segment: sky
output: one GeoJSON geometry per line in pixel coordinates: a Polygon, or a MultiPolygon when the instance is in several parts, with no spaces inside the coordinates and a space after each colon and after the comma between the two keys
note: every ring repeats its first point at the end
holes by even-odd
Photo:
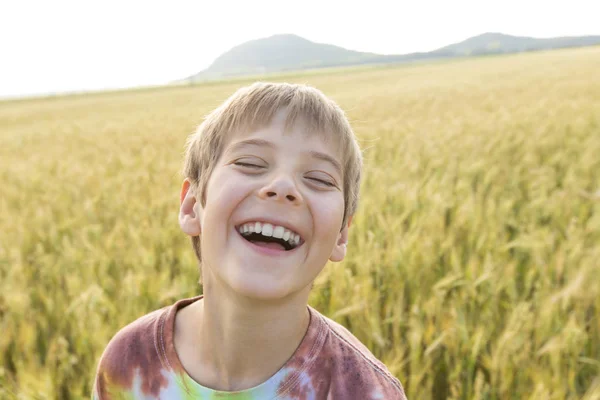
{"type": "Polygon", "coordinates": [[[278,34],[295,34],[315,42],[332,44],[353,50],[386,54],[401,54],[419,51],[429,51],[486,32],[499,32],[514,35],[539,37],[600,35],[600,0],[543,1],[533,0],[474,1],[468,0],[355,1],[319,0],[285,1],[241,0],[187,1],[117,0],[90,1],[42,0],[7,0],[0,2],[0,98],[79,91],[112,89],[165,84],[194,74],[209,66],[214,59],[231,48],[246,41],[278,34]]]}

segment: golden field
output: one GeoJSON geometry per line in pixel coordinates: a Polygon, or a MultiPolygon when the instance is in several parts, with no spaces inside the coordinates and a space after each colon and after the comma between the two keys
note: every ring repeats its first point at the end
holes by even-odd
{"type": "MultiPolygon", "coordinates": [[[[352,225],[348,257],[342,264],[328,264],[316,282],[309,304],[348,327],[402,381],[409,399],[600,399],[600,47],[390,67],[321,72],[271,79],[313,84],[345,108],[365,151],[365,173],[360,207],[352,225]]],[[[188,238],[179,231],[177,221],[184,140],[210,111],[247,81],[0,102],[0,399],[89,399],[97,361],[115,331],[143,314],[201,292],[195,258],[188,238]]]]}

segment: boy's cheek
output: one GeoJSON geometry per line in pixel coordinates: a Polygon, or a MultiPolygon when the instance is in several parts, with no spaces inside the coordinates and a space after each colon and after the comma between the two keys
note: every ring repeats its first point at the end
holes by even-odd
{"type": "Polygon", "coordinates": [[[337,225],[338,231],[343,219],[344,209],[344,201],[342,196],[337,195],[325,200],[321,202],[318,207],[314,208],[314,212],[318,214],[316,219],[314,220],[319,221],[327,221],[328,224],[337,225]]]}
{"type": "Polygon", "coordinates": [[[206,208],[217,206],[223,208],[230,204],[233,204],[243,198],[243,193],[248,191],[248,182],[231,177],[224,174],[218,177],[208,187],[206,208]]]}

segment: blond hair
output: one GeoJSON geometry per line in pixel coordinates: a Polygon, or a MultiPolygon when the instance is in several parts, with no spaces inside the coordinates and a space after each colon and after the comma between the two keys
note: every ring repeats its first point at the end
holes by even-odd
{"type": "MultiPolygon", "coordinates": [[[[355,214],[358,204],[362,164],[362,154],[351,127],[342,109],[333,101],[316,88],[298,84],[257,82],[249,86],[240,88],[220,106],[207,115],[195,132],[187,138],[183,172],[184,177],[189,179],[191,183],[190,189],[199,197],[202,206],[206,206],[206,186],[214,168],[231,136],[242,129],[251,130],[258,129],[270,124],[275,114],[282,109],[286,110],[285,130],[292,128],[296,122],[302,121],[307,134],[320,134],[327,141],[334,141],[342,157],[344,208],[343,227],[347,222],[349,217],[355,214]]],[[[196,255],[201,263],[200,236],[193,236],[192,242],[196,255]]]]}

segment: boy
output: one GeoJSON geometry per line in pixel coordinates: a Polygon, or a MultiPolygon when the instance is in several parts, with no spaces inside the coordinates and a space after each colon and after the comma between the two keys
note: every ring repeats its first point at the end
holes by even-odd
{"type": "Polygon", "coordinates": [[[362,161],[361,153],[351,128],[341,109],[318,90],[302,85],[257,83],[238,91],[209,115],[187,142],[179,219],[180,228],[189,236],[201,267],[203,295],[181,301],[140,318],[119,331],[107,346],[100,361],[94,385],[93,399],[406,399],[401,383],[347,330],[307,305],[312,283],[328,260],[338,262],[345,258],[349,227],[357,207],[362,161]]]}

